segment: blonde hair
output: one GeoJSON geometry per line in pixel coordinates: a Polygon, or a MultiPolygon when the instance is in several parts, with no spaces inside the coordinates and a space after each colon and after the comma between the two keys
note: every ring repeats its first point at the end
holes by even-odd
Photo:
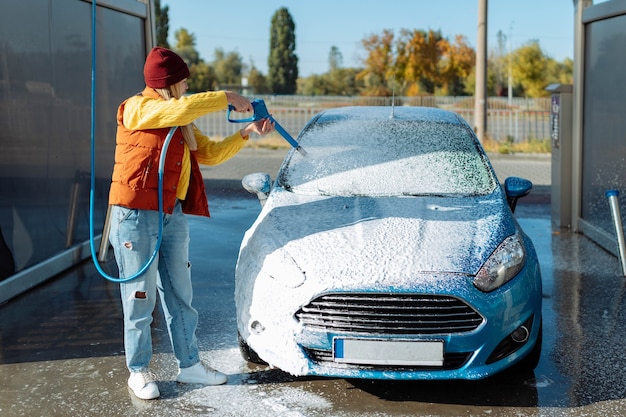
{"type": "MultiPolygon", "coordinates": [[[[180,98],[184,94],[185,90],[182,83],[186,80],[183,80],[166,88],[155,88],[154,90],[162,97],[166,100],[174,98],[180,98]]],[[[193,124],[188,124],[180,127],[185,141],[191,151],[197,150],[197,144],[194,133],[193,128],[193,124]]]]}

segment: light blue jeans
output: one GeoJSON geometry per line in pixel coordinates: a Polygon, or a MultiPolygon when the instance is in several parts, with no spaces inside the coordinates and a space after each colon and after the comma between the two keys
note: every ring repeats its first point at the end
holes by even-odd
{"type": "MultiPolygon", "coordinates": [[[[164,214],[163,237],[158,255],[148,270],[136,279],[120,284],[121,297],[124,316],[124,343],[127,366],[130,372],[144,371],[149,368],[152,352],[151,322],[158,292],[165,317],[174,354],[180,368],[190,367],[199,362],[199,355],[196,334],[198,314],[191,304],[193,295],[189,257],[189,231],[187,220],[182,212],[181,205],[177,203],[172,214],[164,214]]],[[[109,238],[113,248],[119,271],[120,279],[131,276],[140,270],[153,253],[158,237],[159,211],[130,209],[119,206],[113,206],[111,212],[111,226],[109,238]]]]}

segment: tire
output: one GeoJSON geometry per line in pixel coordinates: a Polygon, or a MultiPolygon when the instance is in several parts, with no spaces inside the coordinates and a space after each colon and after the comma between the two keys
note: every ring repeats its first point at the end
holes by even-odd
{"type": "Polygon", "coordinates": [[[238,342],[240,351],[242,356],[246,361],[261,365],[268,365],[267,362],[263,361],[254,350],[250,348],[241,335],[238,332],[238,342]]]}

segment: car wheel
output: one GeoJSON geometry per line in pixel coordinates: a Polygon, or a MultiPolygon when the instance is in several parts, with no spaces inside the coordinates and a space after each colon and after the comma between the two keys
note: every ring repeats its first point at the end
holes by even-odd
{"type": "Polygon", "coordinates": [[[250,348],[241,335],[238,332],[238,342],[241,354],[244,359],[249,362],[262,365],[267,365],[267,362],[263,361],[254,350],[250,348]]]}

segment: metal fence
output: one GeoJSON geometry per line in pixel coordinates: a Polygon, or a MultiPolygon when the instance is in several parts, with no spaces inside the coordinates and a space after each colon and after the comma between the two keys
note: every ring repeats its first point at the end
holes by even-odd
{"type": "MultiPolygon", "coordinates": [[[[396,106],[414,106],[437,107],[455,112],[465,119],[470,125],[474,127],[474,97],[440,97],[436,96],[414,97],[366,97],[318,96],[303,96],[291,95],[289,96],[258,96],[254,98],[263,99],[275,119],[292,135],[296,137],[308,121],[317,113],[328,108],[347,106],[390,106],[393,101],[396,106]]],[[[497,141],[523,142],[532,139],[542,140],[550,138],[550,98],[513,98],[509,101],[507,97],[493,97],[488,99],[487,122],[487,133],[490,138],[497,141]]],[[[200,130],[216,137],[226,137],[235,131],[232,124],[228,122],[224,112],[214,112],[195,121],[200,130]]]]}

